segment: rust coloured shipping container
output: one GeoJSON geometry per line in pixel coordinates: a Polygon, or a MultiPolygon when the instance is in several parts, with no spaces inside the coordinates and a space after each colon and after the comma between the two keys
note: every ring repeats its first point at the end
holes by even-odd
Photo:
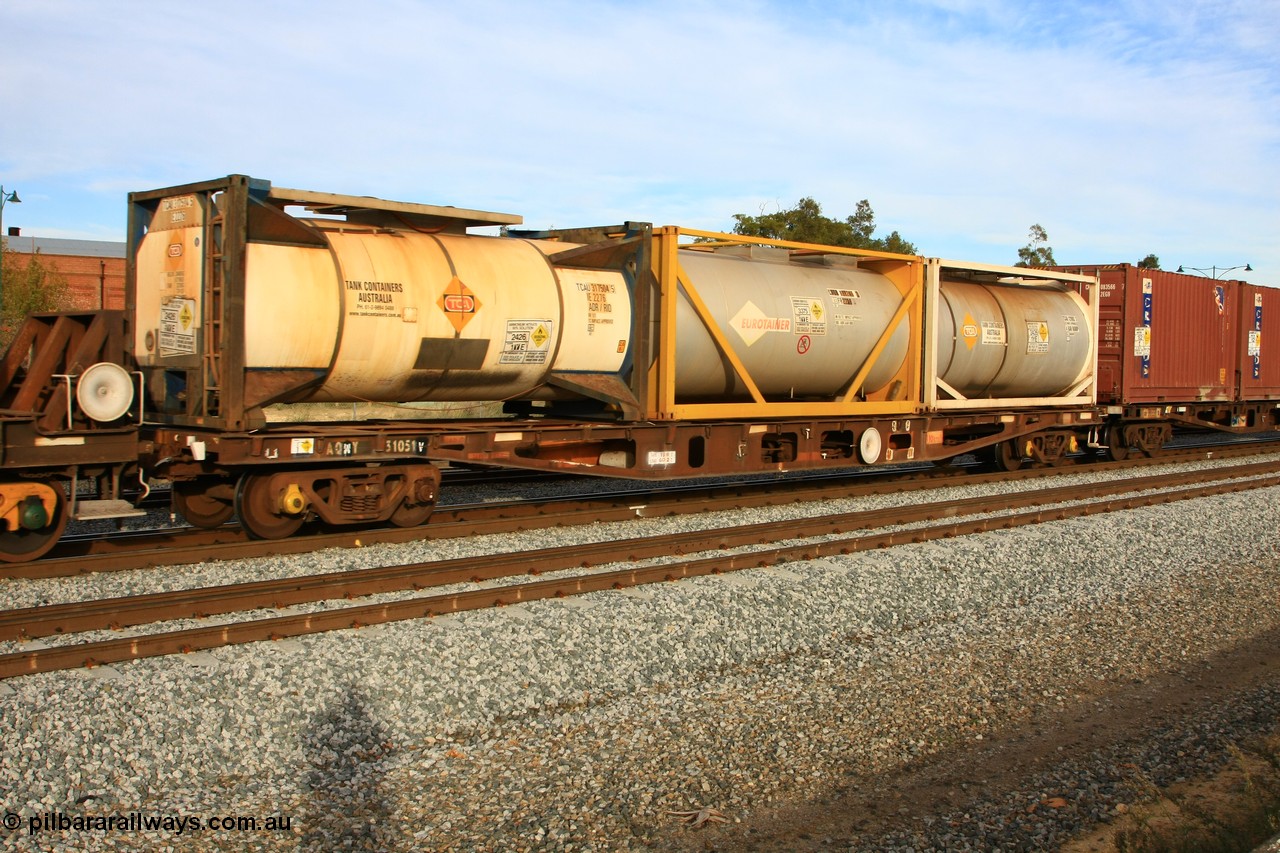
{"type": "Polygon", "coordinates": [[[1239,365],[1238,374],[1240,399],[1245,400],[1280,400],[1280,289],[1241,283],[1239,295],[1239,365]]]}
{"type": "Polygon", "coordinates": [[[1232,401],[1237,398],[1236,368],[1240,342],[1238,303],[1241,283],[1137,267],[1126,264],[1096,266],[1063,266],[1056,269],[1098,275],[1100,282],[1098,397],[1099,403],[1124,406],[1232,401]]]}

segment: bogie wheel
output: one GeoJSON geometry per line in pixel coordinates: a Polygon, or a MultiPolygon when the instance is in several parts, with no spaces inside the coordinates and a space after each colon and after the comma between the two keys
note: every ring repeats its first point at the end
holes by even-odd
{"type": "Polygon", "coordinates": [[[174,482],[173,489],[174,502],[178,511],[193,526],[206,529],[217,528],[229,521],[235,512],[235,502],[233,494],[230,498],[216,497],[213,492],[218,489],[230,490],[229,484],[225,484],[221,481],[206,480],[174,482]]]}
{"type": "Polygon", "coordinates": [[[54,507],[51,513],[46,512],[47,524],[34,530],[19,526],[14,529],[0,530],[0,561],[12,563],[24,562],[37,559],[47,553],[60,539],[68,523],[69,513],[66,499],[61,488],[55,483],[48,481],[42,481],[43,485],[49,486],[54,494],[54,507]]]}
{"type": "Polygon", "coordinates": [[[1000,470],[1010,472],[1018,470],[1023,467],[1024,461],[1021,455],[1018,439],[1012,439],[998,443],[994,449],[994,459],[996,467],[1000,470]]]}
{"type": "Polygon", "coordinates": [[[405,485],[401,501],[389,517],[391,524],[404,528],[416,527],[426,522],[434,510],[439,487],[439,471],[432,468],[430,476],[422,476],[420,472],[411,473],[405,485]]]}
{"type": "Polygon", "coordinates": [[[1125,437],[1123,428],[1118,427],[1108,431],[1107,452],[1108,458],[1113,461],[1122,461],[1128,458],[1130,454],[1129,443],[1125,437]]]}
{"type": "Polygon", "coordinates": [[[415,527],[425,523],[434,510],[434,504],[430,503],[411,505],[402,502],[391,515],[389,521],[395,526],[404,528],[415,527]]]}
{"type": "Polygon", "coordinates": [[[271,475],[244,474],[237,487],[234,508],[245,530],[254,539],[282,539],[291,536],[301,528],[305,519],[305,514],[290,515],[280,512],[280,494],[271,485],[271,475]]]}

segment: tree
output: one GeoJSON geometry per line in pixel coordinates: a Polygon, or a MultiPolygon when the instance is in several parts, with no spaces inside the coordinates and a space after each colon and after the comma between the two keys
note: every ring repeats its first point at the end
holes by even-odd
{"type": "Polygon", "coordinates": [[[875,230],[874,213],[868,200],[864,199],[858,202],[855,213],[841,221],[823,215],[821,206],[811,196],[800,199],[794,208],[753,216],[735,213],[733,233],[739,235],[853,248],[859,248],[908,254],[918,254],[916,247],[895,231],[885,238],[872,237],[875,230]]]}
{"type": "Polygon", "coordinates": [[[1158,270],[1161,269],[1158,256],[1154,254],[1149,254],[1136,264],[1138,268],[1158,270]]]}
{"type": "Polygon", "coordinates": [[[1047,245],[1048,235],[1044,228],[1038,224],[1034,224],[1029,231],[1030,242],[1018,251],[1019,260],[1014,266],[1021,267],[1046,267],[1055,265],[1052,248],[1047,245]]]}
{"type": "Polygon", "coordinates": [[[45,264],[38,250],[32,255],[18,254],[5,245],[0,288],[0,349],[7,348],[25,319],[28,313],[65,310],[69,308],[71,297],[69,284],[65,277],[55,269],[45,264]]]}

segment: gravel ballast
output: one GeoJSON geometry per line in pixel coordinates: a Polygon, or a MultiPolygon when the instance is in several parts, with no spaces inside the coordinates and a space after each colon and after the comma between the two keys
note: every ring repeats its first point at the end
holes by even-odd
{"type": "MultiPolygon", "coordinates": [[[[7,845],[20,849],[309,849],[540,850],[697,849],[720,815],[733,826],[761,810],[852,784],[865,785],[914,761],[978,741],[1033,714],[1197,661],[1279,625],[1275,607],[1280,568],[1280,489],[1270,489],[690,581],[65,673],[28,676],[0,684],[1,781],[7,845]],[[210,828],[210,818],[257,818],[258,828],[210,828]],[[60,828],[61,821],[111,820],[126,821],[108,829],[60,828]],[[693,828],[672,813],[704,810],[708,825],[693,828]],[[170,828],[139,825],[167,818],[170,828]]],[[[978,805],[941,825],[839,842],[854,849],[1043,849],[1107,814],[1128,795],[1085,766],[1079,784],[1050,778],[1018,800],[1019,822],[985,821],[978,805]],[[1079,809],[1024,808],[1068,788],[1079,793],[1079,809]]],[[[1152,733],[1151,742],[1126,757],[1176,777],[1212,760],[1175,732],[1152,733]]],[[[286,574],[422,554],[424,545],[283,559],[272,571],[286,574]]],[[[1220,727],[1229,734],[1275,718],[1276,692],[1260,689],[1220,727]]],[[[635,535],[693,521],[652,520],[626,530],[527,533],[527,547],[544,547],[567,536],[635,535]]],[[[14,596],[32,601],[77,598],[70,585],[14,584],[14,596]]],[[[235,566],[193,569],[203,583],[235,566]]],[[[111,589],[133,580],[92,580],[111,589]]]]}

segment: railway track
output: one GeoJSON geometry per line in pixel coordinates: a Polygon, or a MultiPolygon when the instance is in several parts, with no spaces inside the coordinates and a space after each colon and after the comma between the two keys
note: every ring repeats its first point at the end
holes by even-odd
{"type": "MultiPolygon", "coordinates": [[[[761,480],[730,485],[679,487],[657,483],[650,489],[575,495],[532,503],[527,502],[441,507],[426,526],[411,528],[348,529],[276,540],[252,540],[235,524],[216,529],[172,528],[115,535],[93,535],[68,539],[44,559],[32,563],[0,564],[0,578],[47,578],[168,566],[212,560],[252,559],[276,555],[298,554],[326,548],[358,548],[374,544],[446,539],[608,521],[869,495],[884,491],[887,483],[895,491],[936,487],[940,480],[964,478],[967,483],[985,483],[1018,478],[1043,478],[1080,471],[1080,467],[1030,468],[1011,473],[988,473],[975,468],[922,466],[906,481],[901,471],[828,474],[796,480],[761,480]]],[[[1089,463],[1089,470],[1115,470],[1206,459],[1234,458],[1276,451],[1280,442],[1268,441],[1177,448],[1155,458],[1089,463]]]]}
{"type": "Polygon", "coordinates": [[[416,592],[461,583],[473,584],[468,589],[337,608],[26,650],[0,656],[0,678],[327,631],[632,586],[932,540],[1240,490],[1280,485],[1280,461],[1055,488],[867,512],[856,512],[659,537],[613,541],[555,549],[368,569],[0,612],[0,640],[28,639],[227,614],[266,607],[275,608],[409,590],[416,592]],[[515,583],[510,580],[614,563],[644,563],[679,555],[701,555],[613,570],[576,571],[572,575],[515,583]]]}

